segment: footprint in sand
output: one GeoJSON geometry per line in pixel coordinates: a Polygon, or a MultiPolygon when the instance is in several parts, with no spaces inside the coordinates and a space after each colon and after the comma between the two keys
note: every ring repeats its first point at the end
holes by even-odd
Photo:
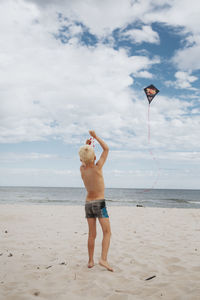
{"type": "Polygon", "coordinates": [[[190,269],[193,271],[195,271],[200,272],[200,266],[195,266],[190,269]]]}
{"type": "Polygon", "coordinates": [[[171,257],[167,259],[167,263],[176,263],[180,262],[180,259],[177,257],[171,257]]]}
{"type": "Polygon", "coordinates": [[[166,265],[179,263],[181,260],[177,257],[167,257],[163,255],[160,255],[161,260],[166,264],[166,265]]]}
{"type": "Polygon", "coordinates": [[[180,271],[185,271],[185,268],[181,266],[175,265],[176,264],[172,265],[171,265],[167,267],[168,271],[172,273],[174,273],[180,271]]]}

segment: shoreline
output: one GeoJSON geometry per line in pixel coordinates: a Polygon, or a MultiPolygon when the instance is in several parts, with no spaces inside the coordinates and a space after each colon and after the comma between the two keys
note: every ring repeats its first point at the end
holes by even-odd
{"type": "MultiPolygon", "coordinates": [[[[196,211],[200,210],[200,207],[195,207],[197,208],[191,207],[174,207],[154,206],[147,206],[138,204],[136,205],[128,205],[114,204],[110,205],[108,201],[106,199],[106,205],[108,209],[113,208],[118,208],[123,207],[121,208],[140,209],[150,209],[171,210],[192,210],[196,211]]],[[[59,204],[51,203],[26,203],[28,202],[20,203],[15,203],[17,202],[11,203],[4,203],[0,202],[0,207],[6,206],[10,206],[10,207],[14,206],[18,207],[23,206],[31,207],[31,206],[35,207],[33,206],[39,207],[37,206],[46,207],[64,207],[62,208],[71,207],[83,207],[84,210],[85,202],[84,202],[81,204],[63,204],[57,203],[59,204]]]]}
{"type": "MultiPolygon", "coordinates": [[[[134,207],[138,205],[142,205],[145,207],[175,208],[200,208],[200,193],[195,190],[176,190],[154,189],[145,194],[144,190],[136,189],[114,189],[105,188],[105,198],[108,206],[123,206],[134,207]]],[[[18,187],[16,188],[13,187],[9,188],[0,188],[0,204],[23,204],[21,203],[29,204],[62,205],[83,205],[86,196],[86,192],[84,188],[43,188],[29,187],[24,188],[18,187]]]]}
{"type": "Polygon", "coordinates": [[[189,209],[146,207],[112,206],[107,207],[110,218],[112,235],[108,259],[115,273],[108,272],[97,264],[101,253],[101,245],[102,233],[98,223],[95,251],[95,266],[91,269],[87,269],[87,236],[88,230],[85,215],[84,206],[28,204],[0,204],[0,229],[1,235],[0,258],[0,294],[3,300],[27,300],[36,298],[41,300],[92,299],[105,299],[110,300],[123,299],[164,299],[168,300],[185,299],[195,300],[199,299],[200,290],[199,286],[200,278],[200,243],[197,237],[200,232],[200,209],[189,209]],[[151,276],[155,276],[147,281],[151,276]]]}

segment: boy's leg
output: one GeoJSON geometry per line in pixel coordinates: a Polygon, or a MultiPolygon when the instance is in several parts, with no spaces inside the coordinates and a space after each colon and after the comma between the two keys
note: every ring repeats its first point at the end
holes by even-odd
{"type": "Polygon", "coordinates": [[[88,268],[92,268],[94,265],[94,261],[93,257],[94,253],[95,240],[96,236],[96,218],[87,218],[89,230],[88,237],[88,256],[89,254],[88,268]]]}
{"type": "Polygon", "coordinates": [[[103,266],[109,270],[109,271],[113,271],[113,270],[109,265],[107,261],[107,256],[110,243],[110,240],[111,232],[109,218],[98,218],[99,221],[103,232],[102,249],[101,258],[99,262],[100,265],[103,266]]]}

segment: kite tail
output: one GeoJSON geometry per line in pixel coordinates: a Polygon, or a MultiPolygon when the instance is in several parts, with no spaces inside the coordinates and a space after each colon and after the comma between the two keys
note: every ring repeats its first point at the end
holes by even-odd
{"type": "MultiPolygon", "coordinates": [[[[143,190],[145,191],[143,192],[147,192],[154,188],[156,185],[160,176],[160,168],[159,163],[156,157],[151,149],[149,149],[149,152],[152,157],[153,161],[154,160],[157,167],[157,174],[155,180],[152,185],[151,188],[143,190]]],[[[148,144],[150,145],[151,138],[150,125],[150,104],[149,102],[148,111],[148,144]]]]}
{"type": "Polygon", "coordinates": [[[148,142],[150,145],[150,104],[149,102],[148,111],[148,142]]]}
{"type": "Polygon", "coordinates": [[[154,189],[158,182],[160,175],[160,171],[161,171],[160,167],[159,162],[156,157],[153,153],[152,150],[149,149],[149,152],[152,157],[152,158],[155,162],[157,168],[157,172],[156,177],[152,185],[149,189],[145,189],[144,192],[147,192],[152,190],[153,189],[154,189]]]}

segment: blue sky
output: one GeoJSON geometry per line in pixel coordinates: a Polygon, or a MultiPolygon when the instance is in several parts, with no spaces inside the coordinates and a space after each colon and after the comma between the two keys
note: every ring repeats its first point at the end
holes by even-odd
{"type": "MultiPolygon", "coordinates": [[[[0,99],[1,103],[0,114],[0,186],[83,186],[79,172],[80,164],[78,154],[79,147],[86,141],[89,129],[93,129],[110,145],[110,154],[104,169],[105,183],[107,187],[151,188],[158,174],[157,165],[148,151],[153,151],[160,168],[160,175],[155,188],[182,188],[199,189],[200,157],[200,141],[199,137],[200,121],[200,75],[200,3],[194,0],[176,0],[166,1],[154,0],[138,1],[130,0],[84,1],[78,0],[74,1],[62,0],[55,1],[23,0],[3,0],[0,4],[0,99]],[[151,104],[150,113],[151,139],[148,144],[148,103],[143,88],[153,83],[160,91],[151,104]]],[[[101,150],[96,143],[95,148],[98,158],[101,150]]]]}

